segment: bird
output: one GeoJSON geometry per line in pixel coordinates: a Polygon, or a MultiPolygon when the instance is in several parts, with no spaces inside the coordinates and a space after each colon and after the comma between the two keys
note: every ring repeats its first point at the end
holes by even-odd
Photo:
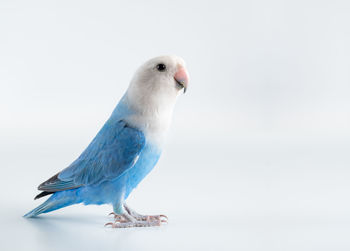
{"type": "Polygon", "coordinates": [[[126,200],[139,183],[147,176],[157,163],[162,153],[166,135],[171,123],[174,107],[177,99],[181,93],[185,93],[188,87],[189,77],[184,60],[180,57],[173,55],[166,55],[150,59],[139,67],[131,80],[127,89],[108,119],[81,155],[67,167],[38,186],[39,193],[35,199],[50,195],[46,201],[23,216],[26,218],[30,218],[75,204],[94,205],[110,204],[113,208],[114,222],[109,222],[105,225],[114,228],[141,227],[159,226],[168,219],[165,215],[143,215],[136,212],[126,204],[126,200]]]}

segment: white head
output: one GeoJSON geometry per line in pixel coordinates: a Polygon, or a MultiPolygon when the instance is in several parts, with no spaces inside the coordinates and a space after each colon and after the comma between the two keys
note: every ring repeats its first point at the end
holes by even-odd
{"type": "Polygon", "coordinates": [[[163,129],[169,125],[170,123],[172,112],[178,95],[186,90],[189,78],[185,67],[185,63],[182,58],[175,56],[161,56],[152,59],[143,64],[137,71],[132,80],[126,94],[128,104],[132,110],[138,114],[131,119],[138,127],[158,129],[163,129]]]}
{"type": "Polygon", "coordinates": [[[177,97],[181,92],[186,90],[188,83],[188,75],[185,67],[185,63],[182,58],[175,56],[161,56],[152,59],[143,64],[137,71],[133,78],[127,91],[128,100],[134,106],[133,108],[138,110],[141,112],[162,112],[162,110],[172,108],[174,105],[177,97]]]}

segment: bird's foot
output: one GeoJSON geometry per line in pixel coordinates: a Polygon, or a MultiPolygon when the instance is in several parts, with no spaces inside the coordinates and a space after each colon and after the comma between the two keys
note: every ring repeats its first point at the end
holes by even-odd
{"type": "Polygon", "coordinates": [[[109,215],[114,215],[115,222],[110,222],[105,224],[105,226],[110,226],[113,228],[120,228],[141,227],[146,227],[159,226],[163,223],[168,222],[160,216],[145,216],[142,218],[136,218],[132,216],[127,213],[123,214],[115,214],[114,212],[109,215]]]}
{"type": "Polygon", "coordinates": [[[113,223],[111,222],[104,225],[106,226],[110,225],[113,228],[140,227],[144,227],[159,226],[163,223],[167,223],[168,221],[168,217],[164,215],[142,215],[136,212],[129,207],[125,204],[124,203],[124,208],[126,212],[123,214],[117,214],[113,212],[108,215],[114,215],[115,222],[113,223]]]}
{"type": "Polygon", "coordinates": [[[164,215],[138,215],[140,216],[135,216],[135,220],[136,219],[139,221],[152,221],[156,220],[159,221],[166,223],[168,222],[168,217],[164,215]]]}
{"type": "MultiPolygon", "coordinates": [[[[139,221],[150,221],[159,220],[162,222],[168,222],[168,218],[167,216],[163,214],[155,215],[145,215],[139,214],[134,211],[131,213],[128,212],[128,214],[131,216],[136,220],[139,221]]],[[[125,220],[122,215],[123,214],[117,214],[113,212],[108,215],[113,215],[114,219],[117,220],[125,220]]]]}
{"type": "Polygon", "coordinates": [[[138,213],[125,204],[124,203],[124,207],[128,214],[134,218],[139,221],[149,221],[158,220],[162,222],[166,222],[168,221],[168,217],[164,215],[142,215],[138,213]]]}

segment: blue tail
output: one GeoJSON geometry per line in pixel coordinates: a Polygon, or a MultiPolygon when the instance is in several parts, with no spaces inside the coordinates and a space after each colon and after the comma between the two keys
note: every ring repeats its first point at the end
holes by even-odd
{"type": "Polygon", "coordinates": [[[32,210],[23,216],[23,217],[28,218],[35,217],[42,213],[44,213],[48,211],[53,211],[49,209],[52,208],[52,203],[50,203],[49,199],[47,200],[36,208],[32,210]]]}
{"type": "Polygon", "coordinates": [[[43,203],[34,209],[23,216],[23,217],[28,218],[30,218],[38,216],[39,214],[46,213],[65,207],[70,205],[75,204],[75,197],[73,196],[68,196],[71,195],[68,191],[64,191],[60,192],[55,193],[43,203]]]}

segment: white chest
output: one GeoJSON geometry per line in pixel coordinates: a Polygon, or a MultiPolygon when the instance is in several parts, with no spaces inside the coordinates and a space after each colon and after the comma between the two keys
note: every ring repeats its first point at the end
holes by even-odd
{"type": "Polygon", "coordinates": [[[171,123],[171,114],[160,114],[155,112],[151,114],[138,114],[132,115],[126,118],[126,122],[139,129],[142,130],[145,135],[147,142],[155,145],[160,146],[164,143],[166,135],[171,123]]]}

